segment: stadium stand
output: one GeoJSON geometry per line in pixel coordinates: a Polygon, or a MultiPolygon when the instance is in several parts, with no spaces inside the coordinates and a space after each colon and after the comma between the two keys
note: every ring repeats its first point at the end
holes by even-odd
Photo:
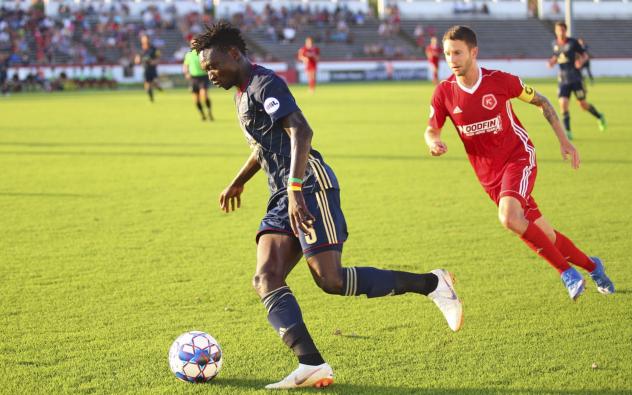
{"type": "MultiPolygon", "coordinates": [[[[291,8],[279,6],[275,3],[235,2],[230,5],[242,7],[229,18],[242,29],[254,61],[277,61],[295,65],[297,50],[309,35],[321,49],[321,60],[380,59],[416,59],[424,57],[422,49],[433,35],[440,37],[449,26],[466,23],[476,30],[481,42],[480,57],[495,59],[545,59],[550,55],[554,19],[539,19],[532,17],[505,19],[477,10],[476,14],[444,15],[440,18],[403,18],[397,5],[386,5],[380,12],[381,18],[376,17],[369,7],[349,8],[334,5],[329,8],[309,8],[301,1],[291,8]]],[[[5,76],[9,67],[22,66],[36,67],[72,64],[78,67],[97,65],[119,65],[130,68],[139,49],[139,35],[148,33],[161,53],[161,63],[179,63],[188,49],[188,40],[203,30],[203,25],[215,21],[209,12],[177,9],[175,2],[126,2],[98,3],[99,6],[61,3],[50,11],[53,3],[37,3],[30,7],[8,7],[5,1],[0,7],[0,65],[5,76]]],[[[632,30],[628,19],[577,19],[574,25],[574,36],[585,38],[593,57],[632,58],[632,30]]],[[[413,0],[422,5],[429,0],[413,0]]],[[[499,0],[515,5],[513,0],[499,0]]]]}

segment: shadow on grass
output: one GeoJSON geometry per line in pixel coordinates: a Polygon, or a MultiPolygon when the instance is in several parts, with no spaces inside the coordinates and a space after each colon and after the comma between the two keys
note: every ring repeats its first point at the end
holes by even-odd
{"type": "MultiPolygon", "coordinates": [[[[178,157],[185,158],[208,157],[228,157],[243,158],[248,156],[246,154],[238,153],[210,152],[147,152],[87,151],[0,151],[0,155],[5,156],[90,156],[98,157],[100,156],[107,157],[178,157]]],[[[377,160],[416,161],[437,160],[426,153],[426,149],[420,145],[419,155],[380,155],[358,154],[331,154],[325,155],[325,159],[330,158],[338,159],[361,160],[368,160],[373,161],[377,160]]],[[[585,160],[586,163],[603,164],[632,164],[632,159],[594,159],[590,160],[585,160]]],[[[538,159],[538,163],[565,163],[560,159],[538,159]]],[[[440,159],[443,161],[461,161],[466,160],[462,157],[448,156],[440,159]]]]}
{"type": "MultiPolygon", "coordinates": [[[[524,388],[520,389],[498,388],[447,388],[425,387],[403,387],[363,384],[365,385],[338,383],[326,389],[305,388],[292,390],[291,393],[349,394],[391,394],[395,395],[406,394],[437,394],[441,395],[446,394],[462,394],[466,395],[481,394],[542,394],[542,393],[563,395],[570,394],[580,394],[593,395],[603,394],[607,395],[624,394],[632,394],[632,390],[592,390],[580,389],[574,390],[570,389],[561,391],[557,390],[537,388],[524,388]]],[[[223,387],[226,391],[236,391],[247,388],[252,390],[263,389],[268,382],[256,379],[250,379],[230,378],[222,379],[220,378],[207,385],[223,387]]]]}
{"type": "Polygon", "coordinates": [[[0,142],[0,146],[40,147],[137,147],[172,147],[187,148],[191,147],[195,148],[200,147],[218,147],[214,144],[204,143],[166,143],[144,142],[140,142],[136,143],[132,142],[101,142],[103,143],[96,142],[92,143],[88,142],[72,142],[68,143],[60,142],[0,142]]]}
{"type": "Polygon", "coordinates": [[[50,197],[73,198],[92,198],[99,197],[99,195],[89,194],[84,194],[62,193],[40,193],[18,192],[0,192],[0,197],[4,196],[21,197],[50,197]]]}

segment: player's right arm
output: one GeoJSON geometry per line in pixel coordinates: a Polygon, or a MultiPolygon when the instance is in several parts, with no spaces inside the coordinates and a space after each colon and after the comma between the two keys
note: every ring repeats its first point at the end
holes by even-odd
{"type": "Polygon", "coordinates": [[[440,139],[441,129],[435,128],[431,126],[428,126],[424,134],[425,141],[427,145],[432,156],[441,156],[447,152],[447,145],[440,139]]]}
{"type": "Polygon", "coordinates": [[[182,71],[186,79],[189,80],[190,78],[188,63],[188,61],[189,53],[185,54],[182,66],[182,71]]]}
{"type": "Polygon", "coordinates": [[[259,171],[261,167],[257,159],[257,151],[253,150],[251,154],[234,179],[221,193],[219,199],[220,209],[226,212],[233,211],[241,206],[241,201],[240,196],[244,189],[244,185],[259,171]]]}
{"type": "Polygon", "coordinates": [[[447,112],[444,105],[443,96],[441,93],[441,85],[438,85],[434,92],[431,101],[428,125],[424,134],[424,138],[427,145],[432,156],[441,156],[447,152],[447,145],[440,139],[441,131],[447,117],[447,112]]]}
{"type": "Polygon", "coordinates": [[[548,60],[548,67],[550,68],[554,67],[557,62],[557,57],[558,56],[554,55],[548,60]]]}
{"type": "Polygon", "coordinates": [[[182,71],[186,79],[189,80],[190,78],[189,69],[187,64],[185,60],[185,62],[182,66],[182,71]]]}

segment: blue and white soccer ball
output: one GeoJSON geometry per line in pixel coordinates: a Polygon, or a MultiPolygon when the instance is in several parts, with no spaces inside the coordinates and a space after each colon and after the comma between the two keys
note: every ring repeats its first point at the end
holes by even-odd
{"type": "Polygon", "coordinates": [[[222,355],[222,351],[217,341],[207,333],[199,331],[192,331],[180,335],[173,343],[169,351],[169,360],[170,368],[177,378],[183,381],[195,383],[207,382],[215,378],[221,369],[223,360],[222,355]]]}

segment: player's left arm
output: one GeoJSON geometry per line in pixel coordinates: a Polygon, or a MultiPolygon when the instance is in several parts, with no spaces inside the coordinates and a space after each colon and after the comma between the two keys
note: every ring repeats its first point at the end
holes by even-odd
{"type": "Polygon", "coordinates": [[[575,67],[580,70],[589,59],[589,56],[587,52],[580,52],[582,53],[577,53],[577,57],[578,57],[575,62],[575,67]]]}
{"type": "Polygon", "coordinates": [[[527,85],[524,85],[523,92],[517,97],[521,100],[536,106],[540,108],[545,118],[549,123],[553,129],[560,143],[560,147],[562,155],[565,161],[570,156],[571,162],[571,166],[575,169],[579,168],[580,161],[579,154],[573,145],[568,139],[554,107],[547,98],[527,85]]]}
{"type": "MultiPolygon", "coordinates": [[[[297,110],[282,118],[282,125],[286,133],[290,136],[291,144],[291,160],[289,177],[303,179],[306,169],[311,148],[311,143],[313,132],[307,121],[300,110],[297,110]]],[[[315,219],[308,209],[301,190],[288,190],[289,211],[291,226],[296,236],[300,227],[306,233],[312,225],[315,219]]]]}

